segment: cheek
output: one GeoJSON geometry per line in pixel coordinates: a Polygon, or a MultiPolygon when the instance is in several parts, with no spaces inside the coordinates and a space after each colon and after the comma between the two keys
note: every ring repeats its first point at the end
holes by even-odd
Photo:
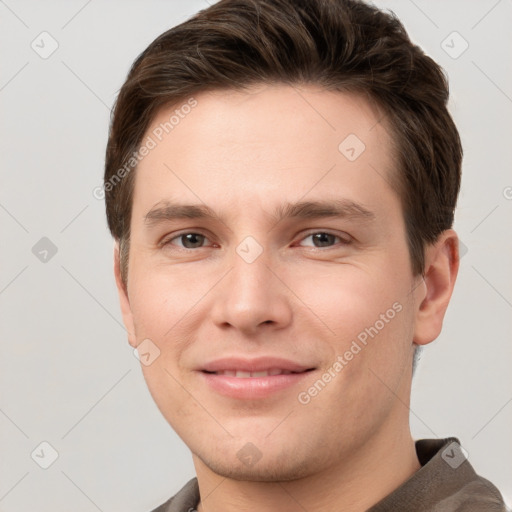
{"type": "Polygon", "coordinates": [[[389,395],[387,388],[380,379],[392,389],[396,389],[409,359],[413,332],[413,311],[408,293],[408,279],[402,274],[399,278],[391,272],[373,272],[366,268],[344,265],[331,272],[309,272],[307,280],[297,281],[295,290],[299,297],[307,297],[304,301],[308,307],[299,321],[306,332],[313,326],[317,334],[324,338],[322,346],[326,349],[325,371],[337,376],[329,394],[325,395],[324,399],[338,401],[341,392],[348,399],[347,408],[358,408],[354,404],[360,403],[359,397],[365,396],[365,409],[372,400],[377,405],[389,395]]]}
{"type": "Polygon", "coordinates": [[[180,366],[183,351],[189,345],[191,324],[194,320],[195,311],[194,307],[201,295],[196,285],[186,286],[178,280],[157,272],[146,272],[134,277],[132,284],[132,296],[131,305],[137,342],[150,339],[154,359],[148,364],[140,364],[148,388],[156,404],[167,421],[175,428],[179,422],[186,421],[190,414],[200,416],[191,403],[190,396],[183,385],[183,375],[180,366]]]}
{"type": "Polygon", "coordinates": [[[311,268],[300,273],[306,275],[306,279],[289,278],[290,286],[307,307],[312,320],[318,325],[323,326],[327,334],[338,336],[344,339],[348,337],[356,337],[361,332],[377,323],[378,330],[383,330],[382,321],[387,327],[403,310],[403,302],[406,295],[406,287],[402,275],[401,282],[370,269],[351,265],[340,265],[334,269],[322,270],[311,268]]]}
{"type": "Polygon", "coordinates": [[[172,335],[174,331],[179,330],[181,320],[194,313],[195,308],[211,286],[203,279],[187,270],[180,269],[176,270],[170,269],[165,272],[158,268],[148,269],[146,265],[144,270],[139,273],[134,273],[130,290],[130,303],[134,321],[137,338],[142,337],[151,337],[163,343],[172,335]]]}

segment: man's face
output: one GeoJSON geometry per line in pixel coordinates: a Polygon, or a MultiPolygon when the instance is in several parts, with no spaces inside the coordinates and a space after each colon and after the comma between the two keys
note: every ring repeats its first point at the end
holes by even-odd
{"type": "Polygon", "coordinates": [[[248,92],[221,91],[198,94],[196,107],[182,110],[179,122],[166,135],[161,128],[181,105],[160,111],[147,133],[158,143],[137,167],[134,191],[127,296],[124,315],[133,346],[146,341],[158,357],[143,369],[148,386],[161,412],[193,452],[196,461],[222,475],[255,480],[284,480],[312,474],[347,460],[407,425],[412,349],[418,300],[418,279],[412,276],[402,211],[398,195],[390,185],[390,177],[396,170],[388,134],[376,111],[361,97],[309,87],[299,89],[283,86],[260,86],[248,92]],[[177,206],[196,205],[196,209],[182,210],[177,206]],[[201,208],[213,215],[202,217],[201,208]]]}

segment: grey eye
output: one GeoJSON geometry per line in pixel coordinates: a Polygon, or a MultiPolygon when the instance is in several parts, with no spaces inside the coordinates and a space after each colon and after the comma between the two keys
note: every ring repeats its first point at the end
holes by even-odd
{"type": "Polygon", "coordinates": [[[302,242],[302,245],[313,247],[325,247],[334,245],[340,237],[326,232],[316,232],[318,233],[313,233],[304,238],[302,242]],[[305,242],[309,240],[311,242],[305,242]]]}
{"type": "Polygon", "coordinates": [[[206,237],[198,233],[188,233],[179,236],[174,240],[180,240],[183,247],[191,249],[200,247],[205,243],[206,237]]]}

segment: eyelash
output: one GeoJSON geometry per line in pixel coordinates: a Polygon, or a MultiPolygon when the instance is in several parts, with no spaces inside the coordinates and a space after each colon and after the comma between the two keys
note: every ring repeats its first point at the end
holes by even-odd
{"type": "MultiPolygon", "coordinates": [[[[337,234],[326,231],[311,231],[301,238],[300,241],[303,241],[310,237],[314,235],[321,234],[329,235],[334,237],[340,241],[339,244],[344,245],[348,245],[352,243],[352,239],[347,235],[349,239],[345,239],[341,236],[337,234]]],[[[209,240],[208,236],[202,233],[194,231],[186,231],[174,236],[170,238],[164,239],[160,244],[161,247],[172,245],[173,241],[181,238],[187,235],[198,235],[202,236],[207,240],[209,240]]],[[[190,251],[206,248],[202,246],[197,248],[188,248],[184,247],[176,246],[179,250],[190,251]]],[[[331,249],[337,246],[334,245],[322,248],[311,245],[312,246],[302,246],[314,249],[324,249],[322,250],[331,249]]]]}

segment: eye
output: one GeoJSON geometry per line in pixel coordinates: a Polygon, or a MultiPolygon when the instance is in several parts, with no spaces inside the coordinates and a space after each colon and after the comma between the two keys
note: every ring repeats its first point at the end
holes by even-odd
{"type": "Polygon", "coordinates": [[[176,245],[179,247],[187,249],[194,249],[203,247],[203,244],[209,239],[204,235],[199,233],[189,232],[187,233],[183,233],[167,240],[162,243],[163,246],[170,245],[176,245]]]}
{"type": "Polygon", "coordinates": [[[347,240],[341,237],[327,232],[316,232],[310,234],[301,240],[300,245],[308,247],[314,247],[318,248],[323,247],[330,247],[337,244],[336,242],[346,245],[350,243],[347,235],[347,240]],[[308,243],[303,243],[309,240],[311,241],[308,243]]]}

